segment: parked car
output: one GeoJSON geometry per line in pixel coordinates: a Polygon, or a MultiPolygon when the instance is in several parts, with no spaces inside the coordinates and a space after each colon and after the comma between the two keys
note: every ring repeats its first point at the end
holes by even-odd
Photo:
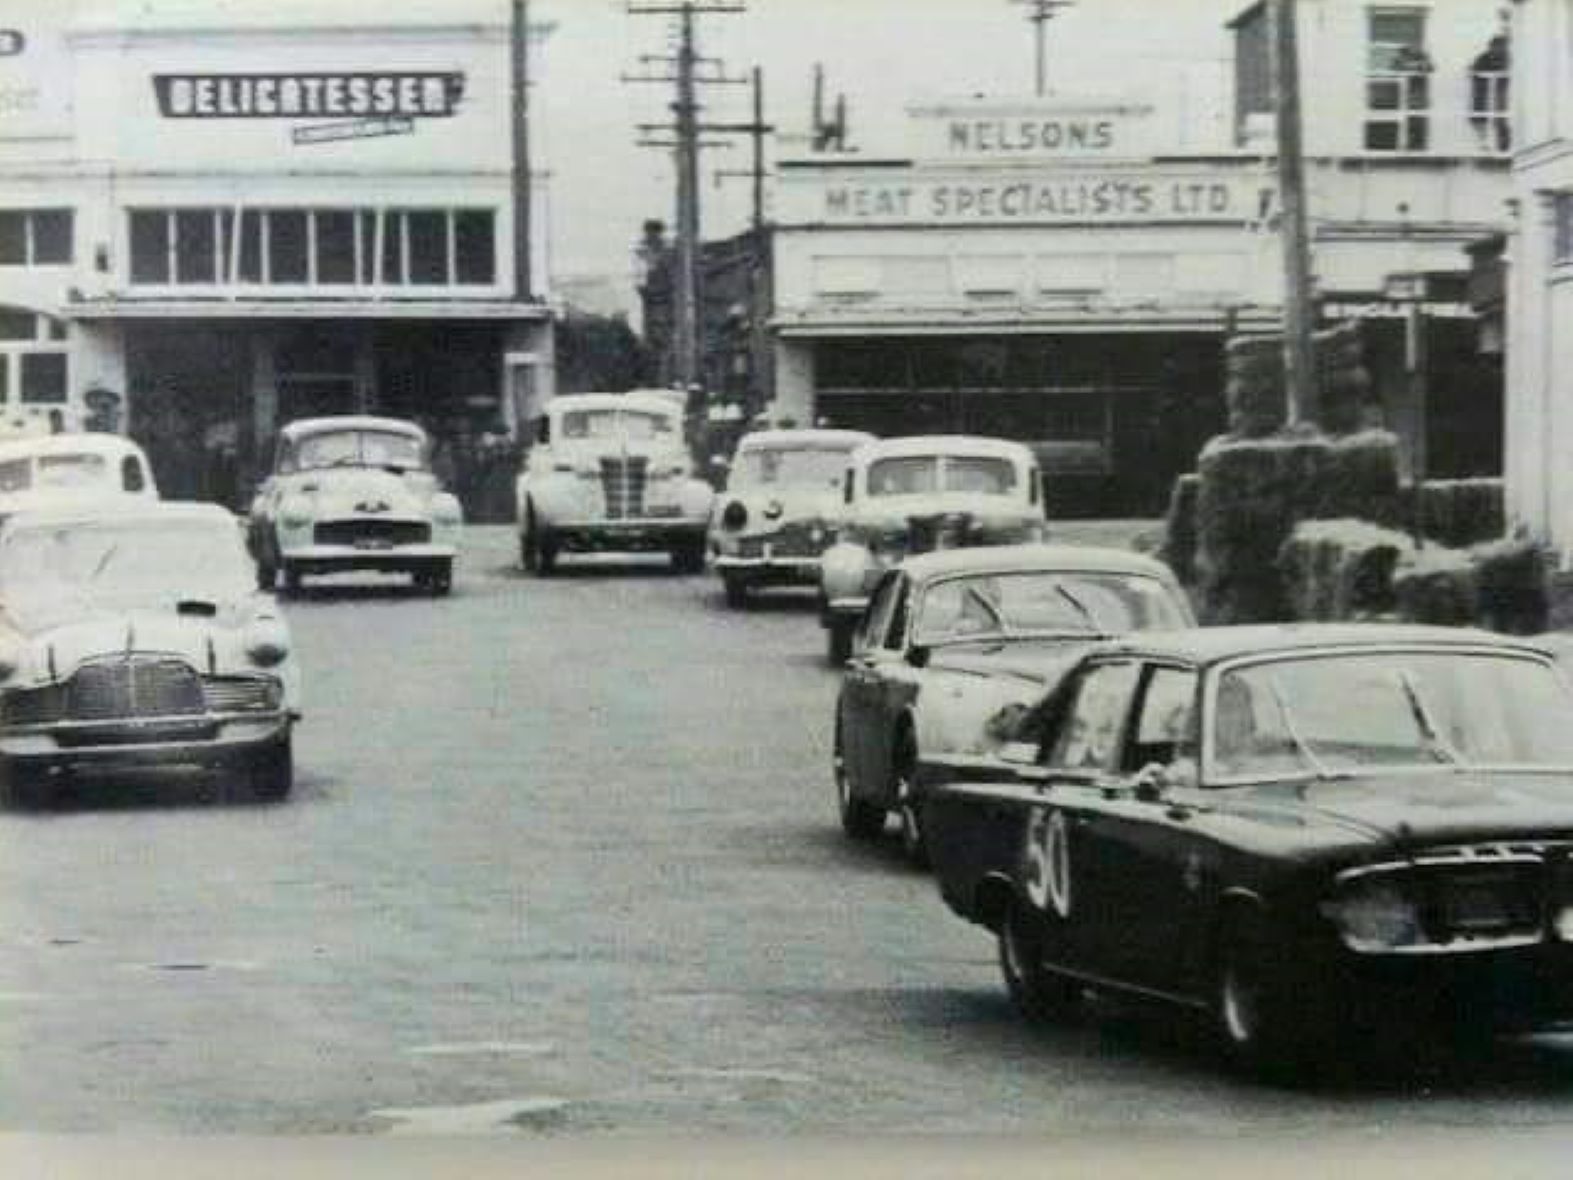
{"type": "Polygon", "coordinates": [[[543,576],[552,573],[562,552],[601,552],[666,551],[679,573],[701,573],[705,558],[705,536],[715,492],[696,476],[683,431],[683,406],[670,391],[565,394],[553,398],[537,423],[535,440],[516,483],[516,506],[522,566],[543,576]]]}
{"type": "Polygon", "coordinates": [[[1528,1027],[1573,1015],[1573,694],[1551,657],[1534,645],[1465,629],[1324,624],[1219,628],[1131,636],[1095,647],[999,748],[995,766],[930,790],[927,835],[942,894],[954,912],[995,932],[1007,989],[1027,1016],[1049,1016],[1076,1002],[1084,984],[1168,1001],[1210,1015],[1229,1057],[1266,1070],[1309,1064],[1399,1022],[1528,1027]]]}
{"type": "Polygon", "coordinates": [[[249,535],[260,587],[272,588],[281,574],[287,591],[298,591],[305,576],[365,570],[411,574],[415,585],[438,595],[448,593],[464,515],[458,499],[442,488],[430,465],[430,440],[418,424],[393,418],[344,415],[293,421],[280,431],[272,469],[251,504],[249,535]]]}
{"type": "Polygon", "coordinates": [[[841,517],[845,474],[849,453],[875,438],[866,432],[822,429],[782,429],[750,432],[740,440],[729,467],[725,489],[716,500],[709,531],[712,566],[720,576],[729,606],[742,607],[753,587],[819,583],[820,555],[832,542],[841,517]]]}
{"type": "Polygon", "coordinates": [[[834,545],[825,551],[821,564],[821,622],[827,633],[829,659],[839,665],[851,652],[851,638],[881,572],[910,554],[936,549],[1040,541],[1047,537],[1040,470],[1032,451],[1020,443],[970,436],[916,436],[875,441],[853,452],[843,482],[843,523],[834,545]]]}
{"type": "Polygon", "coordinates": [[[160,496],[146,453],[134,441],[111,433],[48,433],[43,435],[0,440],[0,519],[18,512],[42,508],[92,504],[108,500],[154,501],[160,496]]]}
{"type": "Polygon", "coordinates": [[[849,837],[869,840],[880,833],[890,813],[898,818],[904,851],[915,864],[927,863],[923,798],[929,782],[991,751],[984,724],[1013,703],[1021,712],[1059,679],[1088,644],[1130,631],[1184,628],[1196,624],[1185,593],[1167,566],[1154,559],[1120,549],[1034,544],[945,551],[914,557],[884,572],[856,636],[836,703],[833,762],[840,822],[849,837]]]}
{"type": "Polygon", "coordinates": [[[286,623],[272,597],[257,591],[236,516],[217,505],[164,502],[41,510],[13,515],[0,532],[0,776],[14,801],[35,805],[54,797],[61,774],[87,768],[222,766],[239,775],[256,796],[277,800],[290,792],[293,776],[291,733],[299,709],[299,676],[286,623]]]}

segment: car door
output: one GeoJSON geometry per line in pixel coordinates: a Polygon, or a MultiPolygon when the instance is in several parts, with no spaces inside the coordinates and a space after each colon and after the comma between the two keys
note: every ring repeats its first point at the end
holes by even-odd
{"type": "Polygon", "coordinates": [[[1039,804],[1027,808],[1018,877],[1022,897],[1041,918],[1047,960],[1071,970],[1095,974],[1104,971],[1104,914],[1109,883],[1090,837],[1099,815],[1102,792],[1116,764],[1141,665],[1129,658],[1094,659],[1077,672],[1065,711],[1045,739],[1041,759],[1045,771],[1039,804]]]}
{"type": "Polygon", "coordinates": [[[843,670],[841,719],[845,765],[853,791],[861,797],[871,800],[881,789],[872,764],[876,756],[874,731],[879,723],[879,672],[875,660],[884,643],[904,576],[898,569],[886,573],[875,587],[854,639],[853,652],[843,670]]]}
{"type": "Polygon", "coordinates": [[[1194,819],[1203,807],[1195,786],[1196,729],[1198,677],[1194,668],[1150,662],[1143,667],[1136,687],[1134,709],[1122,740],[1120,758],[1083,830],[1084,845],[1101,879],[1098,956],[1108,977],[1160,992],[1183,991],[1184,953],[1197,931],[1201,906],[1197,904],[1200,865],[1194,819]],[[1189,786],[1174,781],[1189,778],[1189,786]]]}
{"type": "Polygon", "coordinates": [[[911,579],[896,571],[897,589],[880,643],[870,651],[872,675],[870,685],[873,722],[869,732],[869,782],[890,807],[897,803],[891,790],[895,768],[894,763],[897,728],[902,723],[917,693],[921,671],[907,661],[907,644],[913,595],[911,579]]]}

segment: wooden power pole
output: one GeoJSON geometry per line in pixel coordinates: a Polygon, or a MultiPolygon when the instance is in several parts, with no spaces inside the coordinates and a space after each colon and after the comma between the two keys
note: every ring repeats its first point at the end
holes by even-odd
{"type": "Polygon", "coordinates": [[[514,260],[515,297],[523,302],[533,300],[532,257],[532,208],[528,122],[528,92],[529,86],[528,51],[529,41],[527,0],[512,0],[511,20],[512,109],[511,113],[513,218],[515,239],[514,260]]]}
{"type": "Polygon", "coordinates": [[[1274,72],[1279,186],[1282,216],[1281,231],[1285,276],[1284,360],[1288,424],[1317,421],[1318,415],[1312,329],[1314,310],[1311,288],[1310,256],[1303,147],[1295,0],[1270,0],[1269,11],[1274,72]]]}

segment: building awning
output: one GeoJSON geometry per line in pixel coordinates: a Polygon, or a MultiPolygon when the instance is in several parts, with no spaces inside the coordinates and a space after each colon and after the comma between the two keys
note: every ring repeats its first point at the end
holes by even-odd
{"type": "Polygon", "coordinates": [[[284,319],[442,320],[541,321],[553,319],[555,310],[551,304],[495,300],[351,299],[148,299],[75,300],[62,306],[58,314],[69,320],[284,319]]]}
{"type": "Polygon", "coordinates": [[[822,307],[777,313],[768,326],[781,338],[808,337],[1037,334],[1052,333],[1112,334],[1164,332],[1220,332],[1245,329],[1266,330],[1280,327],[1283,312],[1276,306],[1145,306],[1116,308],[983,308],[942,312],[901,309],[856,307],[834,308],[822,307]]]}

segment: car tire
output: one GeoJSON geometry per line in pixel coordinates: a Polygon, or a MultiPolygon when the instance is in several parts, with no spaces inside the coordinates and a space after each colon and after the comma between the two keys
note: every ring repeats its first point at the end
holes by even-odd
{"type": "Polygon", "coordinates": [[[705,553],[703,541],[685,540],[673,546],[670,552],[672,566],[675,573],[687,576],[702,573],[704,569],[705,553]]]}
{"type": "Polygon", "coordinates": [[[0,766],[0,793],[6,805],[21,810],[42,810],[55,801],[52,777],[47,768],[40,768],[16,762],[2,762],[0,766]]]}
{"type": "Polygon", "coordinates": [[[258,801],[273,802],[284,800],[293,790],[293,766],[292,737],[287,733],[249,755],[245,765],[245,776],[250,795],[258,801]]]}
{"type": "Polygon", "coordinates": [[[891,792],[895,803],[903,855],[915,869],[926,870],[930,864],[920,800],[916,798],[916,786],[917,750],[910,729],[906,729],[898,739],[893,756],[891,792]]]}
{"type": "Polygon", "coordinates": [[[277,569],[273,566],[262,561],[258,561],[256,569],[257,579],[257,588],[262,591],[271,591],[275,589],[277,581],[277,569]]]}
{"type": "Polygon", "coordinates": [[[285,592],[290,596],[296,596],[301,592],[303,581],[303,573],[298,563],[284,560],[281,567],[285,592]]]}
{"type": "Polygon", "coordinates": [[[1042,932],[1026,905],[1018,899],[1007,906],[997,931],[999,963],[1008,995],[1018,1012],[1031,1023],[1046,1023],[1063,1020],[1074,1013],[1080,1005],[1083,989],[1078,982],[1043,965],[1044,940],[1042,932]]]}
{"type": "Polygon", "coordinates": [[[747,609],[749,602],[749,588],[745,579],[737,575],[723,575],[723,584],[726,604],[730,609],[737,610],[747,609]]]}
{"type": "Polygon", "coordinates": [[[851,839],[864,842],[875,840],[883,830],[885,815],[884,810],[859,799],[853,794],[845,758],[841,724],[839,718],[836,725],[833,748],[833,774],[836,788],[839,818],[844,834],[851,839]]]}
{"type": "Polygon", "coordinates": [[[832,665],[838,667],[844,664],[851,657],[856,624],[853,620],[832,616],[827,622],[827,658],[832,665]]]}
{"type": "Polygon", "coordinates": [[[453,559],[445,559],[433,563],[425,570],[417,576],[417,584],[422,586],[430,594],[435,597],[442,597],[451,593],[453,559]]]}
{"type": "Polygon", "coordinates": [[[1275,959],[1260,919],[1242,917],[1230,922],[1220,937],[1215,975],[1214,1011],[1218,1041],[1227,1065],[1260,1079],[1281,1082],[1315,1073],[1328,1049],[1325,1023],[1305,996],[1296,1001],[1287,985],[1286,966],[1275,959]]]}

